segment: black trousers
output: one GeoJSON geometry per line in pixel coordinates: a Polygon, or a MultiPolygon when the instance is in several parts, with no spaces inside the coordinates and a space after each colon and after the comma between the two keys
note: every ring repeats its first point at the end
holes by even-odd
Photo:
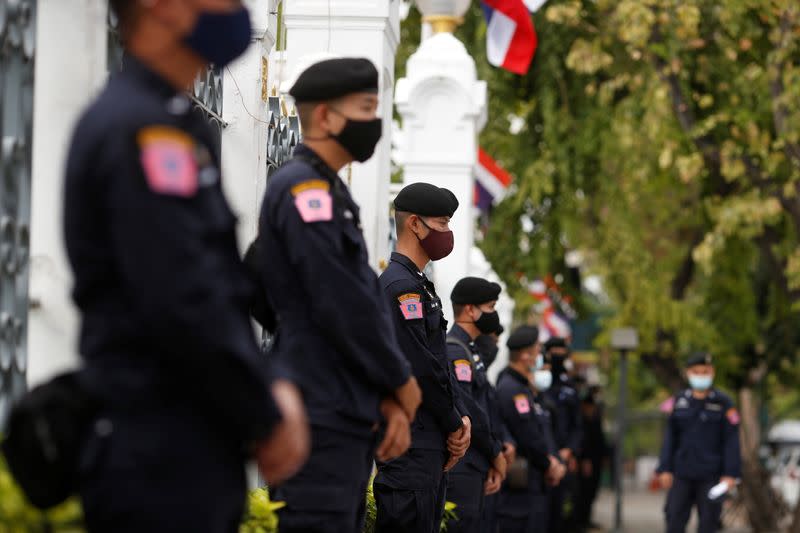
{"type": "Polygon", "coordinates": [[[494,533],[547,533],[549,524],[550,498],[549,492],[512,490],[504,488],[498,496],[497,517],[497,525],[494,533]]]}
{"type": "Polygon", "coordinates": [[[579,526],[588,526],[591,522],[593,505],[598,493],[601,477],[601,473],[600,468],[603,463],[593,463],[593,470],[591,476],[579,476],[578,481],[578,489],[574,514],[575,514],[575,523],[579,526]]]}
{"type": "Polygon", "coordinates": [[[698,533],[715,533],[718,529],[722,506],[722,498],[713,501],[708,498],[708,493],[711,488],[718,483],[719,479],[705,480],[691,480],[675,476],[673,485],[668,494],[665,509],[667,528],[667,533],[684,533],[690,517],[692,507],[696,505],[698,512],[698,533]]]}
{"type": "Polygon", "coordinates": [[[206,533],[236,533],[243,514],[246,492],[243,454],[235,442],[227,442],[222,431],[209,427],[206,419],[187,406],[179,407],[173,405],[149,409],[105,412],[100,418],[105,431],[91,435],[86,442],[79,465],[79,490],[82,501],[87,531],[91,533],[165,533],[179,531],[206,533]]]}
{"type": "Polygon", "coordinates": [[[448,475],[447,494],[447,499],[457,505],[456,510],[457,520],[450,520],[447,524],[447,533],[480,533],[481,521],[484,502],[484,485],[486,474],[465,465],[452,470],[448,475]]]}
{"type": "Polygon", "coordinates": [[[375,533],[439,533],[447,486],[447,475],[443,470],[447,457],[446,451],[440,450],[411,449],[404,455],[392,461],[378,465],[378,471],[373,486],[377,510],[375,533]]]}
{"type": "Polygon", "coordinates": [[[366,509],[366,491],[372,469],[375,444],[375,437],[361,438],[350,434],[312,425],[312,451],[306,464],[295,477],[275,489],[273,499],[285,502],[286,506],[278,511],[280,533],[355,533],[362,532],[366,509]]]}
{"type": "Polygon", "coordinates": [[[496,520],[497,502],[498,494],[493,494],[484,497],[484,506],[481,519],[481,533],[495,533],[497,529],[497,518],[496,520]]]}

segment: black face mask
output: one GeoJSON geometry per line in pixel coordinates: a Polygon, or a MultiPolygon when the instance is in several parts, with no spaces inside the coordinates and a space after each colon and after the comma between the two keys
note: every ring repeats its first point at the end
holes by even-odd
{"type": "Polygon", "coordinates": [[[482,359],[487,367],[491,365],[496,359],[499,349],[496,340],[490,335],[481,335],[474,340],[482,359]]]}
{"type": "Polygon", "coordinates": [[[374,153],[377,145],[382,136],[382,119],[378,118],[371,120],[361,121],[348,118],[335,110],[331,110],[345,118],[346,122],[345,126],[339,134],[329,134],[336,141],[357,161],[362,163],[370,159],[374,153]]]}
{"type": "Polygon", "coordinates": [[[476,327],[478,328],[480,332],[487,335],[495,332],[499,329],[500,321],[497,311],[491,312],[483,312],[479,318],[475,322],[476,327]]]}
{"type": "Polygon", "coordinates": [[[562,355],[557,355],[553,354],[551,357],[551,368],[554,376],[559,376],[567,373],[567,369],[565,367],[565,362],[568,356],[562,355]]]}

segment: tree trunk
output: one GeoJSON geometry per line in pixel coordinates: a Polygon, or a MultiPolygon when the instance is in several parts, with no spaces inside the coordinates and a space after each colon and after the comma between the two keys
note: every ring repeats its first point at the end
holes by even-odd
{"type": "Polygon", "coordinates": [[[739,400],[741,415],[740,437],[741,441],[742,465],[742,482],[740,487],[744,503],[747,510],[749,521],[754,533],[769,533],[777,531],[780,512],[778,504],[778,498],[774,495],[769,483],[769,474],[762,466],[759,459],[760,436],[761,434],[758,416],[758,402],[751,387],[744,387],[739,390],[739,400]]]}

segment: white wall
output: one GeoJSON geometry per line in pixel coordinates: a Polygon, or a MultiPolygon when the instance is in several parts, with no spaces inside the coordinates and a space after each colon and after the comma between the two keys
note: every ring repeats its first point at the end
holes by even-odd
{"type": "Polygon", "coordinates": [[[62,226],[63,176],[68,144],[76,118],[106,79],[106,0],[40,0],[38,4],[34,103],[30,293],[32,308],[29,314],[28,346],[29,350],[28,383],[33,386],[60,371],[77,365],[77,316],[70,297],[72,282],[63,244],[62,226]]]}
{"type": "Polygon", "coordinates": [[[390,179],[391,126],[393,98],[395,54],[399,39],[399,2],[395,0],[289,0],[284,9],[288,38],[284,73],[286,78],[292,75],[298,62],[305,56],[326,52],[344,56],[367,57],[375,63],[381,75],[382,98],[379,111],[384,120],[384,134],[374,157],[365,164],[353,164],[350,181],[346,170],[342,173],[361,209],[362,224],[372,266],[377,269],[388,262],[389,221],[388,186],[390,179]]]}

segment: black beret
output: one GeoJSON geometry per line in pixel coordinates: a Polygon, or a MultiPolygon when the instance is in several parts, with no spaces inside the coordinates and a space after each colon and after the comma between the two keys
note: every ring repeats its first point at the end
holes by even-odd
{"type": "Polygon", "coordinates": [[[539,332],[537,327],[524,325],[517,328],[511,333],[506,343],[509,350],[518,350],[532,346],[536,344],[539,336],[539,332]]]}
{"type": "Polygon", "coordinates": [[[325,60],[312,64],[299,75],[289,93],[298,103],[309,102],[329,101],[353,93],[378,91],[378,71],[370,60],[363,58],[337,58],[325,60]]]}
{"type": "Polygon", "coordinates": [[[446,216],[451,217],[458,207],[459,203],[456,197],[450,190],[427,183],[413,183],[403,188],[394,200],[395,210],[409,212],[418,215],[435,217],[446,216]]]}
{"type": "Polygon", "coordinates": [[[478,277],[466,277],[458,281],[452,291],[451,296],[451,303],[459,305],[464,305],[468,304],[477,305],[497,300],[501,291],[501,285],[478,277]]]}
{"type": "Polygon", "coordinates": [[[711,355],[706,352],[695,352],[688,357],[686,363],[685,367],[688,368],[697,365],[709,365],[713,364],[711,355]]]}
{"type": "Polygon", "coordinates": [[[554,348],[568,348],[567,342],[564,338],[560,337],[551,337],[544,343],[545,350],[548,351],[554,348]]]}

